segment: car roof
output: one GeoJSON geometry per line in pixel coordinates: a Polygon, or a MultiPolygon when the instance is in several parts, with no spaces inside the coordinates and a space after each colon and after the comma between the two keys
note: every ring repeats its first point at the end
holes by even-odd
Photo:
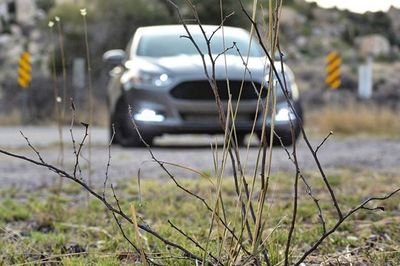
{"type": "MultiPolygon", "coordinates": [[[[167,25],[149,26],[141,27],[137,29],[136,34],[142,35],[145,34],[149,34],[157,32],[162,33],[186,34],[187,33],[184,26],[181,24],[177,24],[175,25],[167,25]]],[[[248,34],[248,32],[241,28],[229,26],[223,26],[224,30],[224,34],[229,34],[227,35],[236,34],[248,34]]],[[[219,25],[200,25],[207,34],[211,34],[218,29],[219,25]]],[[[201,33],[201,27],[197,24],[188,24],[186,25],[190,33],[201,33]]]]}

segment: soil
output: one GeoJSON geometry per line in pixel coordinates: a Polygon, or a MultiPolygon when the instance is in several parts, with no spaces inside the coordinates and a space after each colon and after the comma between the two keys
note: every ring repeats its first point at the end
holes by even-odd
{"type": "MultiPolygon", "coordinates": [[[[337,170],[350,169],[360,169],[368,173],[383,171],[387,173],[397,173],[400,169],[400,141],[395,139],[388,139],[368,137],[342,137],[332,136],[317,153],[322,166],[328,173],[337,170]]],[[[172,136],[164,137],[156,141],[156,145],[152,149],[157,159],[191,168],[206,174],[213,175],[213,157],[210,147],[210,138],[206,136],[192,136],[172,136]]],[[[140,178],[151,178],[168,179],[167,174],[152,160],[148,150],[144,148],[124,148],[117,146],[111,146],[111,164],[108,175],[111,182],[137,177],[140,170],[140,178]]],[[[58,176],[45,168],[33,165],[25,161],[0,154],[0,166],[1,188],[16,187],[20,189],[33,189],[58,183],[58,176]]],[[[58,134],[56,128],[36,127],[21,128],[24,134],[39,151],[44,160],[51,164],[60,165],[60,153],[57,143],[58,134]]],[[[92,133],[92,185],[102,187],[106,173],[108,157],[107,130],[102,128],[93,128],[92,133]]],[[[37,159],[36,154],[28,148],[24,138],[19,134],[19,128],[10,127],[0,129],[0,149],[9,151],[32,158],[37,159]]],[[[273,153],[272,173],[294,171],[294,166],[288,159],[287,153],[281,147],[275,147],[273,153]]],[[[305,171],[318,171],[317,166],[303,139],[297,143],[297,152],[301,169],[305,171]]],[[[240,153],[242,163],[246,164],[245,171],[249,176],[253,174],[258,151],[257,145],[253,145],[247,154],[246,148],[241,148],[240,153]]],[[[75,156],[73,151],[68,128],[64,128],[63,134],[65,139],[64,163],[65,169],[71,172],[75,163],[75,156]]],[[[186,169],[165,165],[177,178],[197,178],[198,174],[186,169]]],[[[88,150],[86,144],[81,155],[82,178],[87,181],[87,166],[88,150]]],[[[324,137],[312,137],[310,141],[315,149],[324,137]]],[[[82,129],[74,129],[76,142],[80,141],[82,137],[82,129]]],[[[225,176],[230,176],[234,173],[229,163],[225,172],[225,176]]]]}

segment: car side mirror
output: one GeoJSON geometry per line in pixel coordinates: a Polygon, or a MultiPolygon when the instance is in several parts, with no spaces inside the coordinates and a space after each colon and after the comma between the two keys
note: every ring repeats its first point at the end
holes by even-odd
{"type": "Polygon", "coordinates": [[[103,56],[103,61],[113,65],[122,65],[123,63],[126,59],[126,54],[124,50],[120,49],[116,49],[114,50],[110,50],[104,53],[103,56]]]}

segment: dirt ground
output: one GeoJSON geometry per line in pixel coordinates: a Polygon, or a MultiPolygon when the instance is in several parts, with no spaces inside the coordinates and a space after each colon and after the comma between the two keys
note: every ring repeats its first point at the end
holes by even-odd
{"type": "MultiPolygon", "coordinates": [[[[318,153],[322,166],[328,171],[347,169],[361,169],[365,172],[384,172],[393,173],[400,170],[400,140],[366,137],[342,137],[332,136],[325,144],[318,153]]],[[[209,136],[169,136],[157,140],[153,151],[157,159],[191,168],[207,174],[213,175],[213,162],[209,136]]],[[[148,150],[143,148],[131,149],[112,146],[111,151],[111,164],[109,172],[109,176],[112,182],[123,180],[137,176],[140,170],[140,178],[151,179],[157,179],[168,178],[164,171],[151,160],[148,150]]],[[[42,167],[34,166],[26,162],[0,154],[0,162],[1,188],[13,187],[31,189],[52,184],[57,181],[57,175],[42,167]]],[[[36,127],[21,128],[33,145],[37,147],[45,161],[52,164],[60,165],[60,153],[57,144],[58,135],[56,128],[36,127]]],[[[107,130],[102,128],[94,128],[92,132],[92,183],[96,186],[101,186],[104,180],[108,158],[107,130]]],[[[20,128],[9,127],[0,129],[0,149],[7,150],[36,159],[36,154],[28,148],[24,139],[19,132],[20,128]]],[[[281,147],[274,148],[272,168],[273,173],[294,171],[293,165],[288,159],[286,152],[281,147]]],[[[316,165],[304,141],[300,140],[297,145],[299,162],[302,170],[312,172],[317,170],[316,165]]],[[[248,175],[252,175],[255,165],[258,149],[255,144],[248,152],[244,147],[240,152],[242,164],[246,165],[245,170],[248,175]]],[[[64,163],[66,169],[72,169],[75,161],[68,127],[64,129],[63,133],[65,140],[64,163]]],[[[193,178],[199,175],[179,167],[168,166],[172,173],[181,178],[193,178]]],[[[87,167],[88,149],[84,147],[81,160],[83,178],[87,178],[87,167]]],[[[317,147],[323,138],[319,137],[311,137],[312,146],[317,147]]],[[[82,130],[78,128],[73,131],[77,142],[82,138],[82,130]]],[[[226,170],[226,176],[232,175],[232,170],[229,165],[226,170]]]]}

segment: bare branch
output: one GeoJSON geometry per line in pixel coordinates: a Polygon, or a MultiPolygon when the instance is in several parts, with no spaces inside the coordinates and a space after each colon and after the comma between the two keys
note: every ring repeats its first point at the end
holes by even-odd
{"type": "MultiPolygon", "coordinates": [[[[179,189],[180,189],[189,195],[195,198],[201,202],[212,214],[214,211],[205,200],[205,199],[194,193],[189,190],[181,185],[176,179],[174,175],[165,167],[164,163],[156,158],[150,146],[143,138],[134,120],[132,119],[131,121],[141,141],[146,147],[151,157],[171,179],[179,189]]],[[[238,238],[232,229],[230,229],[228,225],[224,219],[222,219],[217,213],[217,217],[219,220],[235,239],[238,240],[238,238]]],[[[132,118],[132,111],[130,106],[129,108],[129,112],[132,118]]],[[[245,248],[246,253],[248,253],[245,248]]]]}
{"type": "Polygon", "coordinates": [[[309,250],[308,249],[295,264],[296,266],[301,264],[312,252],[316,250],[321,243],[329,236],[335,232],[336,232],[337,228],[356,212],[362,209],[371,209],[365,206],[372,201],[383,201],[388,199],[400,192],[400,188],[399,188],[384,196],[378,197],[371,197],[367,199],[363,202],[349,211],[340,219],[338,221],[331,229],[324,234],[313,244],[309,250]]]}
{"type": "Polygon", "coordinates": [[[306,193],[311,197],[315,204],[318,210],[318,215],[323,229],[323,233],[326,233],[326,223],[323,215],[322,210],[320,206],[319,201],[313,194],[311,186],[310,186],[306,180],[303,175],[300,175],[301,179],[305,185],[306,187],[306,193]]]}
{"type": "MultiPolygon", "coordinates": [[[[206,251],[200,244],[200,243],[192,238],[182,230],[180,229],[176,226],[169,220],[168,219],[168,223],[172,226],[171,227],[177,231],[191,242],[197,247],[204,252],[206,252],[206,251]]],[[[221,261],[209,252],[207,252],[208,255],[216,261],[218,265],[224,265],[221,261]]]]}
{"type": "Polygon", "coordinates": [[[74,102],[72,98],[70,99],[71,107],[70,106],[72,115],[71,122],[69,130],[72,144],[73,152],[75,156],[74,176],[75,178],[77,169],[79,172],[79,176],[82,176],[82,172],[79,163],[79,156],[78,149],[76,146],[76,141],[73,133],[73,129],[75,121],[76,115],[76,110],[74,102]]]}
{"type": "MultiPolygon", "coordinates": [[[[24,156],[13,153],[0,149],[0,153],[5,155],[26,161],[38,166],[45,167],[61,176],[71,180],[78,184],[82,187],[90,194],[96,198],[103,203],[106,208],[113,213],[119,215],[129,223],[134,224],[130,217],[121,210],[114,207],[105,199],[99,194],[86,184],[83,180],[79,179],[74,176],[55,166],[49,164],[34,160],[24,156]]],[[[170,246],[179,250],[182,251],[185,256],[191,259],[198,260],[203,260],[196,255],[180,245],[169,240],[163,237],[158,233],[147,226],[142,224],[138,224],[139,228],[152,235],[162,241],[165,245],[170,246]]],[[[209,265],[211,263],[206,263],[209,265]]]]}
{"type": "Polygon", "coordinates": [[[79,167],[80,170],[79,163],[79,157],[81,153],[83,147],[87,137],[88,137],[88,129],[89,125],[85,123],[81,123],[85,128],[85,132],[83,137],[79,145],[78,150],[77,148],[76,153],[74,149],[75,157],[75,163],[73,173],[73,177],[77,178],[76,177],[76,172],[79,167]]]}
{"type": "Polygon", "coordinates": [[[43,159],[37,149],[32,145],[31,144],[28,138],[24,135],[22,131],[20,131],[20,133],[26,141],[28,146],[35,152],[38,157],[40,161],[40,162],[45,163],[43,159]]]}
{"type": "Polygon", "coordinates": [[[315,151],[316,155],[319,150],[325,143],[332,134],[333,136],[333,132],[331,130],[329,133],[317,147],[315,151]]]}
{"type": "Polygon", "coordinates": [[[112,125],[112,134],[108,147],[108,157],[106,169],[105,176],[105,178],[103,186],[103,198],[105,198],[105,193],[107,182],[109,178],[109,168],[111,164],[111,146],[113,142],[115,135],[115,128],[113,123],[112,125]]]}
{"type": "Polygon", "coordinates": [[[307,145],[313,156],[313,158],[317,165],[317,167],[330,194],[330,196],[340,219],[344,216],[343,215],[338,203],[336,196],[332,188],[327,179],[326,175],[316,154],[307,137],[306,133],[302,124],[302,120],[294,107],[292,102],[290,100],[290,96],[287,91],[283,88],[285,87],[282,81],[279,76],[279,74],[275,66],[274,61],[262,41],[262,37],[260,32],[257,26],[257,24],[250,16],[244,7],[241,1],[239,0],[241,7],[243,12],[254,27],[260,44],[270,63],[272,71],[273,71],[280,86],[286,98],[288,105],[298,121],[299,121],[300,128],[304,139],[307,145]]]}

